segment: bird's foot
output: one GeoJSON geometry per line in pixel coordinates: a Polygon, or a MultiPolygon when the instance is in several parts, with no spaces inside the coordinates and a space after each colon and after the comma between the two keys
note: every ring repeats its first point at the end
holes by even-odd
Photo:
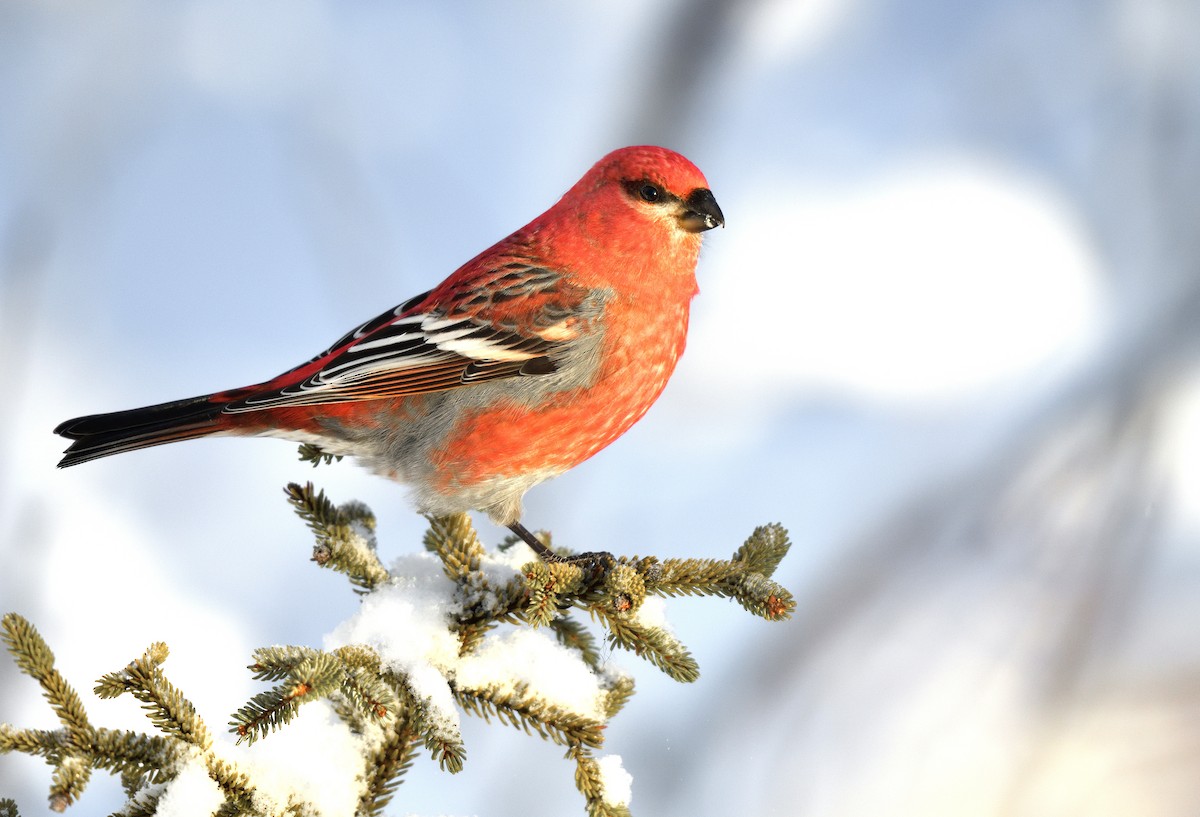
{"type": "Polygon", "coordinates": [[[547,551],[547,554],[539,554],[539,558],[548,563],[555,563],[575,565],[592,577],[592,581],[603,578],[616,563],[616,559],[611,553],[604,551],[594,551],[566,556],[547,551]]]}
{"type": "Polygon", "coordinates": [[[554,552],[518,521],[507,527],[529,546],[542,561],[553,564],[572,564],[590,574],[594,579],[603,577],[616,564],[616,559],[611,553],[604,551],[597,551],[571,555],[562,555],[554,552]]]}

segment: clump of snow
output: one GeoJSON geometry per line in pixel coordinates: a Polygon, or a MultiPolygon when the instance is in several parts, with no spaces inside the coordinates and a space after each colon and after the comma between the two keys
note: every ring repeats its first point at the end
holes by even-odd
{"type": "MultiPolygon", "coordinates": [[[[212,747],[215,755],[247,774],[254,783],[254,808],[264,813],[283,814],[291,804],[302,803],[310,807],[304,813],[317,813],[325,817],[353,817],[362,791],[364,742],[357,738],[324,700],[305,705],[301,716],[289,725],[285,737],[270,736],[247,747],[236,747],[227,739],[219,737],[212,747]]],[[[169,817],[210,817],[224,801],[224,796],[210,776],[198,752],[178,776],[167,784],[157,813],[169,817]]]]}
{"type": "MultiPolygon", "coordinates": [[[[218,738],[213,747],[214,753],[248,775],[254,782],[254,808],[264,813],[283,814],[291,805],[302,803],[309,807],[306,811],[329,817],[353,817],[362,791],[364,740],[354,735],[324,700],[305,705],[301,716],[289,725],[285,737],[270,736],[244,748],[236,748],[225,738],[218,738]]],[[[203,758],[197,751],[175,778],[159,788],[163,791],[157,813],[165,817],[210,817],[224,802],[224,795],[209,775],[203,758]]]]}
{"type": "Polygon", "coordinates": [[[349,534],[346,538],[347,544],[365,553],[374,553],[377,549],[375,533],[362,520],[356,519],[351,521],[348,527],[349,534]]]}
{"type": "Polygon", "coordinates": [[[498,549],[488,551],[483,560],[485,569],[488,563],[509,568],[513,571],[519,573],[525,565],[531,561],[536,561],[538,557],[530,546],[521,540],[504,551],[498,549]]]}
{"type": "Polygon", "coordinates": [[[454,586],[443,573],[441,562],[428,552],[401,557],[392,567],[396,580],[366,596],[356,614],[338,626],[325,640],[325,648],[331,650],[345,645],[364,644],[375,649],[387,665],[406,675],[414,694],[426,701],[429,708],[428,716],[449,730],[458,732],[459,716],[446,681],[446,672],[458,662],[459,640],[448,628],[449,615],[455,607],[454,586]]]}
{"type": "Polygon", "coordinates": [[[610,754],[597,759],[602,787],[601,796],[604,802],[614,806],[630,804],[632,797],[632,776],[624,769],[621,757],[615,754],[610,754]]]}
{"type": "Polygon", "coordinates": [[[474,689],[495,689],[507,693],[526,683],[537,696],[560,708],[581,716],[599,720],[604,720],[604,694],[597,676],[588,669],[577,652],[559,644],[547,630],[514,629],[490,633],[475,653],[459,660],[455,668],[456,680],[462,687],[474,689]]]}
{"type": "Polygon", "coordinates": [[[643,626],[661,629],[673,635],[673,632],[666,615],[666,602],[663,598],[655,596],[647,596],[635,614],[634,619],[637,623],[643,626]]]}
{"type": "Polygon", "coordinates": [[[485,611],[500,612],[503,597],[500,591],[520,575],[524,565],[537,558],[524,542],[518,544],[504,552],[485,553],[480,560],[479,571],[482,576],[482,582],[472,582],[471,586],[460,590],[459,603],[466,607],[477,607],[485,611]]]}
{"type": "MultiPolygon", "coordinates": [[[[604,716],[604,691],[597,676],[589,670],[577,652],[560,645],[549,630],[505,629],[490,632],[473,654],[459,657],[460,641],[448,628],[450,616],[457,610],[456,586],[445,575],[440,561],[430,554],[417,554],[400,558],[393,566],[393,575],[403,577],[367,596],[356,615],[339,626],[326,640],[326,649],[352,644],[365,644],[375,649],[387,664],[406,675],[414,692],[428,703],[430,716],[443,721],[445,726],[457,732],[460,720],[447,682],[453,680],[462,688],[511,692],[520,685],[528,685],[538,696],[569,712],[601,721],[604,716]]],[[[485,557],[483,567],[490,583],[500,587],[531,557],[514,547],[507,555],[485,557]]]]}
{"type": "Polygon", "coordinates": [[[225,796],[209,775],[203,760],[198,752],[191,759],[187,761],[177,776],[162,788],[164,792],[159,800],[156,812],[160,817],[209,817],[225,802],[225,796]]]}
{"type": "Polygon", "coordinates": [[[326,701],[317,701],[305,705],[300,716],[287,727],[286,735],[256,741],[238,760],[239,765],[250,775],[256,786],[255,807],[265,813],[284,813],[290,796],[312,805],[314,812],[326,817],[353,817],[361,794],[364,750],[362,740],[355,736],[326,701]]]}

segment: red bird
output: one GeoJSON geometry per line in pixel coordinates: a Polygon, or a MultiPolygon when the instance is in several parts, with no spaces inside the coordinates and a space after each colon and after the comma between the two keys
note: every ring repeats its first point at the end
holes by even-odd
{"type": "Polygon", "coordinates": [[[216,435],[268,436],[315,444],[327,453],[351,455],[376,472],[414,486],[419,510],[438,516],[477,508],[516,533],[546,559],[549,553],[519,521],[526,490],[583,462],[629,429],[660,395],[684,348],[691,300],[698,291],[695,274],[702,233],[725,222],[702,173],[684,157],[662,147],[626,147],[604,157],[549,210],[459,268],[438,286],[357,327],[313,359],[270,380],[242,388],[125,411],[79,417],[60,424],[54,432],[73,441],[58,466],[65,467],[112,454],[187,439],[216,435]]]}

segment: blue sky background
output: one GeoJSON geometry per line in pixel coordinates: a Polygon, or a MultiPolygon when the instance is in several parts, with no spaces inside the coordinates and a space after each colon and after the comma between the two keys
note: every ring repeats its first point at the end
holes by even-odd
{"type": "MultiPolygon", "coordinates": [[[[59,420],[257,382],[311,356],[350,327],[440,280],[458,265],[548,207],[600,156],[621,144],[660,143],[681,151],[705,171],[729,224],[706,237],[688,352],[659,404],[626,437],[582,467],[530,493],[525,520],[575,549],[726,557],[758,523],[782,521],[796,544],[779,575],[802,602],[793,622],[767,626],[722,600],[673,600],[670,620],[701,663],[702,680],[682,688],[622,653],[613,658],[636,673],[640,692],[608,731],[634,780],[634,814],[1015,815],[1190,814],[1198,768],[1200,573],[1200,247],[1200,10],[1186,0],[693,2],[525,3],[119,2],[102,5],[14,0],[0,7],[0,367],[7,384],[0,410],[0,606],[34,620],[81,691],[161,638],[174,649],[166,670],[215,726],[257,690],[242,667],[256,645],[317,642],[358,604],[343,582],[308,563],[310,539],[279,491],[289,481],[313,479],[339,501],[358,497],[376,510],[384,556],[415,550],[424,526],[397,487],[345,463],[312,471],[282,441],[212,440],[153,449],[57,472],[59,420]]],[[[390,814],[562,814],[581,809],[559,749],[500,727],[468,727],[469,765],[456,779],[419,760],[390,814]]],[[[0,661],[0,721],[55,725],[34,684],[0,661]]],[[[17,797],[25,815],[41,813],[50,772],[37,761],[0,757],[0,791],[17,797]]],[[[119,804],[117,783],[98,775],[77,811],[101,814],[119,804]]],[[[142,728],[134,705],[89,702],[97,723],[142,728]]]]}

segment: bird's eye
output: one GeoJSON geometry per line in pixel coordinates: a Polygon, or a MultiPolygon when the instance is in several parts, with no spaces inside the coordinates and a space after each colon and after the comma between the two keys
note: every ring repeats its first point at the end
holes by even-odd
{"type": "Polygon", "coordinates": [[[661,186],[644,178],[640,179],[625,179],[620,184],[631,198],[654,204],[662,204],[672,200],[672,196],[661,186]]]}
{"type": "Polygon", "coordinates": [[[651,203],[660,201],[663,197],[663,190],[658,186],[648,182],[640,185],[638,189],[638,194],[642,200],[651,203]]]}

